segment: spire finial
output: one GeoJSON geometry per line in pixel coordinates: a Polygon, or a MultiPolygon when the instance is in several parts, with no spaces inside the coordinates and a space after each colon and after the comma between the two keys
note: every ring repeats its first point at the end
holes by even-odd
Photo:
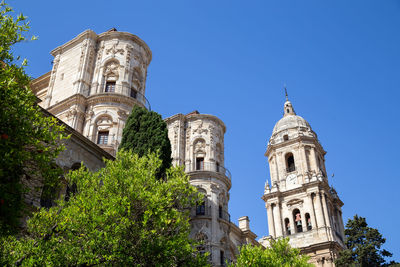
{"type": "Polygon", "coordinates": [[[285,92],[286,101],[288,101],[288,95],[287,91],[286,84],[284,84],[284,88],[285,92]]]}

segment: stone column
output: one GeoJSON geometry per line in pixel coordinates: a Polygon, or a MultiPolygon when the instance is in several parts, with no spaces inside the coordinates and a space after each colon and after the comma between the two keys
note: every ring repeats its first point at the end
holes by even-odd
{"type": "MultiPolygon", "coordinates": [[[[275,167],[275,171],[276,175],[275,177],[275,181],[279,181],[280,177],[279,171],[278,160],[278,156],[276,153],[274,157],[275,165],[274,163],[275,167]]],[[[274,181],[271,180],[271,183],[274,184],[274,181]]]]}
{"type": "Polygon", "coordinates": [[[324,214],[324,212],[322,208],[320,193],[318,192],[316,192],[316,203],[317,211],[316,209],[317,216],[316,216],[318,227],[318,228],[325,227],[324,214]]]}
{"type": "Polygon", "coordinates": [[[279,204],[280,203],[276,202],[273,209],[274,220],[275,230],[276,237],[281,237],[283,235],[282,228],[282,222],[280,210],[279,204]]]}
{"type": "Polygon", "coordinates": [[[323,205],[324,213],[325,218],[326,226],[331,228],[331,224],[330,219],[328,208],[329,208],[327,204],[327,200],[324,193],[322,193],[322,201],[323,205]]]}
{"type": "Polygon", "coordinates": [[[303,144],[302,149],[304,160],[305,172],[308,172],[309,171],[309,167],[307,161],[308,163],[306,150],[304,145],[303,144]]]}
{"type": "Polygon", "coordinates": [[[314,170],[316,172],[318,172],[319,168],[318,168],[316,156],[315,149],[313,146],[311,149],[311,166],[312,164],[311,169],[314,170]]]}
{"type": "Polygon", "coordinates": [[[342,217],[342,214],[341,210],[338,209],[339,222],[342,236],[344,239],[344,225],[342,217]]]}
{"type": "Polygon", "coordinates": [[[290,224],[291,234],[295,234],[296,232],[296,227],[293,216],[293,215],[292,211],[289,215],[289,220],[290,224]]]}
{"type": "Polygon", "coordinates": [[[317,229],[318,228],[315,212],[314,202],[311,194],[307,195],[309,196],[310,206],[310,215],[312,224],[312,228],[315,229],[317,229]]]}
{"type": "Polygon", "coordinates": [[[275,228],[273,216],[273,213],[271,205],[266,203],[267,213],[268,223],[268,227],[269,235],[273,236],[275,239],[276,235],[275,232],[275,228]]]}
{"type": "Polygon", "coordinates": [[[280,181],[285,179],[286,173],[286,165],[284,157],[283,159],[283,154],[284,153],[281,152],[277,153],[278,169],[279,171],[280,169],[278,180],[277,179],[278,185],[280,185],[281,187],[280,181]]]}

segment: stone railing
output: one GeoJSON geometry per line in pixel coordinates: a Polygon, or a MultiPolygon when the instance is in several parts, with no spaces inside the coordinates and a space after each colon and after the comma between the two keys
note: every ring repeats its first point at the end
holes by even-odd
{"type": "Polygon", "coordinates": [[[111,93],[120,94],[131,97],[135,99],[144,105],[146,109],[151,110],[151,106],[150,103],[144,95],[133,88],[129,86],[117,84],[111,87],[110,86],[111,91],[106,91],[106,88],[103,88],[100,93],[111,93]]]}
{"type": "Polygon", "coordinates": [[[219,214],[219,218],[223,220],[231,222],[229,221],[231,221],[230,218],[230,214],[226,211],[220,211],[219,214]]]}
{"type": "Polygon", "coordinates": [[[193,217],[202,216],[211,217],[211,206],[196,206],[193,210],[192,208],[191,216],[193,217]]]}
{"type": "Polygon", "coordinates": [[[197,164],[197,166],[192,166],[192,164],[188,165],[185,166],[185,172],[189,172],[206,171],[214,172],[223,174],[224,175],[230,180],[231,180],[231,174],[229,170],[215,163],[208,162],[204,162],[200,164],[197,164]]]}

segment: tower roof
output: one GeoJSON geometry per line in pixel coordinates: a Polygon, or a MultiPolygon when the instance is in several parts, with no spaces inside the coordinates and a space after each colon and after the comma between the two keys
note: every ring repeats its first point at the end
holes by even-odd
{"type": "Polygon", "coordinates": [[[313,131],[309,123],[302,117],[297,115],[292,105],[291,101],[289,101],[287,93],[285,88],[286,101],[285,101],[283,109],[283,117],[274,126],[271,138],[272,139],[280,133],[283,132],[288,132],[289,130],[294,131],[301,132],[305,135],[309,135],[315,137],[317,136],[313,131]]]}

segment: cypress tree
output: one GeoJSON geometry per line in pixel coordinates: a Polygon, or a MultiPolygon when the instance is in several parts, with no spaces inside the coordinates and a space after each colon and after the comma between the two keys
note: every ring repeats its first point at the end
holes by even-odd
{"type": "Polygon", "coordinates": [[[148,154],[148,153],[157,152],[162,162],[159,172],[162,176],[171,165],[172,160],[171,157],[171,145],[168,136],[168,132],[166,123],[163,120],[160,114],[135,105],[128,119],[122,135],[122,140],[119,149],[131,150],[132,152],[137,154],[141,157],[148,154]]]}

